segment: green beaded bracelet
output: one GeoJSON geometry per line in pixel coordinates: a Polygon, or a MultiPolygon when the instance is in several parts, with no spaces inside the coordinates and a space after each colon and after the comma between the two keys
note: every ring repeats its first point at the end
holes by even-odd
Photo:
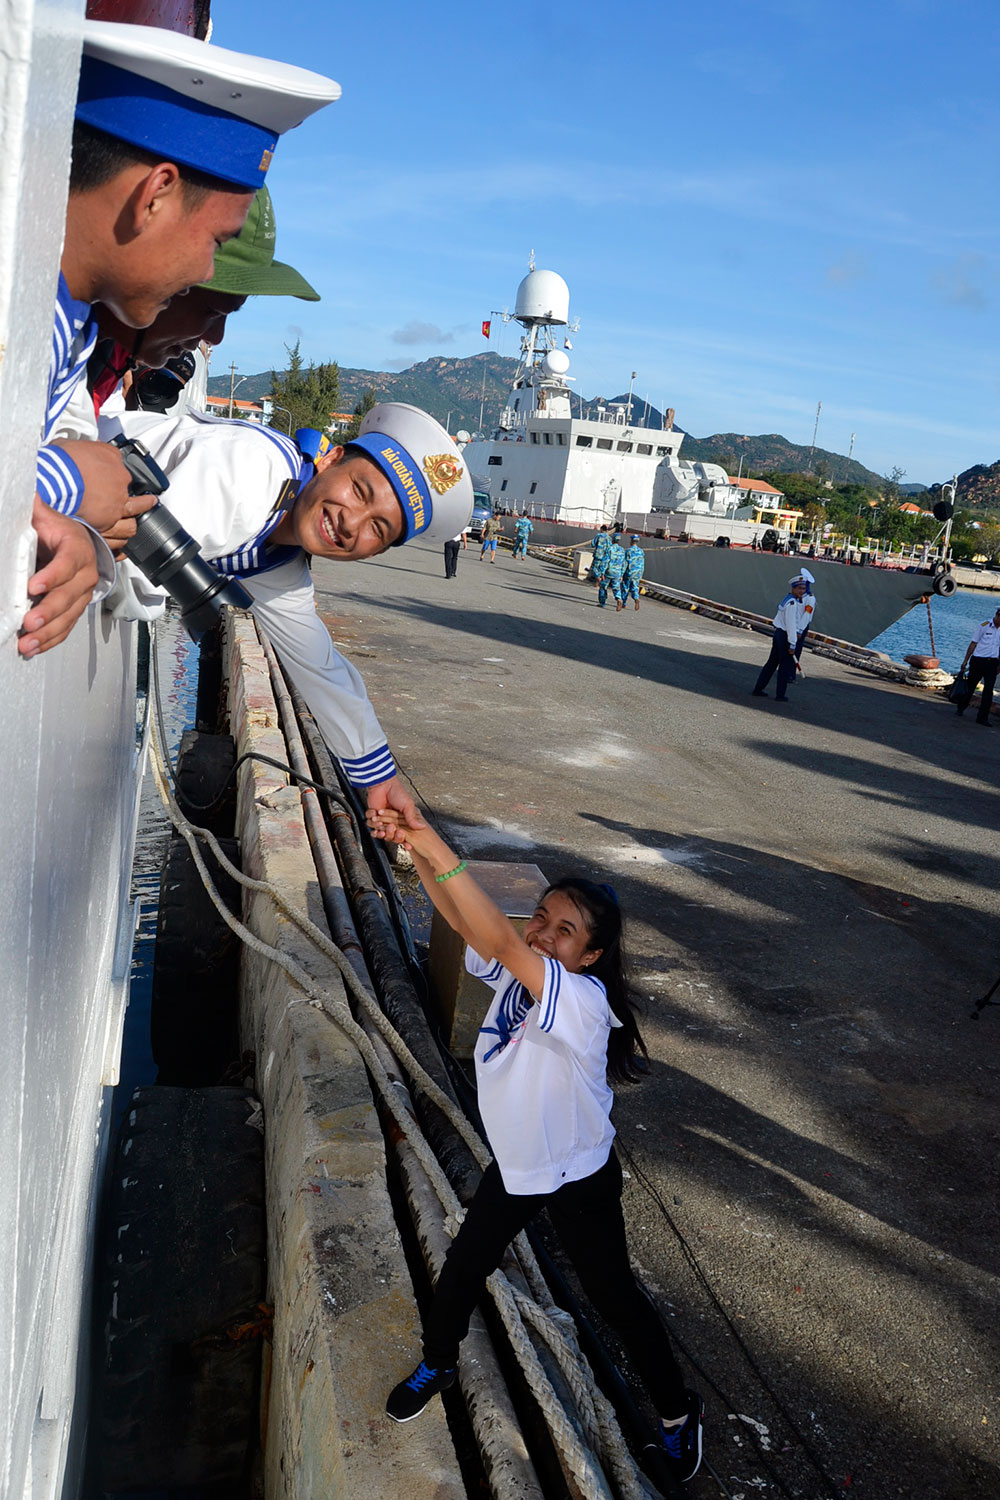
{"type": "Polygon", "coordinates": [[[436,882],[440,883],[450,879],[466,870],[468,861],[462,860],[456,867],[449,871],[435,877],[436,882]]]}

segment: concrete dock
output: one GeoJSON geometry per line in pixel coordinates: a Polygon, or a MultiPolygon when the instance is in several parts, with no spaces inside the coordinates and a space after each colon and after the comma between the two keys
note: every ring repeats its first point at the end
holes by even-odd
{"type": "MultiPolygon", "coordinates": [[[[642,1083],[620,1089],[616,1108],[633,1257],[676,1334],[708,1403],[706,1457],[732,1495],[990,1497],[1000,1494],[997,1186],[1000,1008],[969,1020],[975,1002],[1000,974],[997,831],[1000,728],[984,729],[940,699],[808,654],[787,706],[748,696],[767,640],[646,599],[639,612],[596,609],[596,591],[540,557],[482,563],[476,546],[460,554],[457,580],[445,581],[440,549],[413,545],[366,565],[316,563],[313,580],[335,641],[361,670],[401,768],[436,822],[468,857],[535,862],[550,877],[571,869],[614,882],[627,915],[651,1064],[642,1083]]],[[[720,1493],[706,1470],[688,1488],[696,1498],[720,1493]]]]}

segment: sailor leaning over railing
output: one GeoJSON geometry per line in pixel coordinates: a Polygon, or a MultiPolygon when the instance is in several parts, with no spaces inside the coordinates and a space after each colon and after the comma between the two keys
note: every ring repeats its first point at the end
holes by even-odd
{"type": "Polygon", "coordinates": [[[40,567],[27,585],[32,604],[24,619],[19,651],[30,658],[62,642],[89,603],[100,578],[105,592],[114,573],[109,547],[118,551],[135,531],[135,518],[153,503],[146,497],[129,497],[129,476],[117,452],[97,442],[94,423],[85,416],[79,425],[67,415],[98,335],[92,304],[100,301],[128,328],[150,325],[172,296],[211,277],[216,246],[238,234],[269,166],[279,135],[339,95],[338,85],[316,73],[235,53],[159,28],[87,21],[78,95],[65,237],[57,294],[47,405],[38,462],[33,523],[38,538],[40,567]]]}
{"type": "MultiPolygon", "coordinates": [[[[112,420],[129,437],[140,439],[169,479],[169,508],[221,574],[239,579],[251,596],[253,610],[314,715],[327,745],[342,761],[352,783],[365,789],[369,808],[395,808],[404,814],[414,805],[396,777],[393,759],[358,672],[334,647],[328,630],[317,613],[308,555],[336,561],[362,561],[415,538],[445,541],[469,522],[473,501],[472,481],[460,451],[440,423],[417,408],[394,402],[372,407],[348,447],[333,447],[313,461],[305,460],[290,440],[268,428],[190,413],[173,420],[136,411],[112,420]]],[[[150,619],[163,611],[166,597],[129,562],[120,564],[114,604],[115,614],[150,619]]],[[[101,423],[110,438],[113,425],[101,423]]]]}

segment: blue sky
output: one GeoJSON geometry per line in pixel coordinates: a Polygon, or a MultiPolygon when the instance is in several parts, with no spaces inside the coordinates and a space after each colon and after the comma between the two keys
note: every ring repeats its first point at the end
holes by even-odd
{"type": "MultiPolygon", "coordinates": [[[[512,304],[530,252],[570,284],[575,387],[586,396],[624,391],[634,368],[638,395],[676,408],[678,424],[694,434],[779,432],[798,443],[811,441],[817,401],[823,401],[818,445],[854,455],[879,473],[898,465],[925,484],[1000,455],[1000,380],[996,312],[1000,291],[1000,7],[975,0],[754,0],[706,0],[697,8],[640,0],[625,8],[587,0],[564,6],[461,5],[391,0],[366,10],[303,0],[281,7],[255,0],[213,0],[214,41],[327,71],[343,85],[342,99],[281,141],[268,179],[277,211],[278,253],[313,281],[323,302],[255,298],[232,322],[211,371],[250,374],[283,362],[283,343],[299,338],[306,359],[393,370],[436,355],[464,357],[484,351],[481,320],[512,304]]],[[[517,326],[493,322],[493,350],[515,354],[517,326]]]]}

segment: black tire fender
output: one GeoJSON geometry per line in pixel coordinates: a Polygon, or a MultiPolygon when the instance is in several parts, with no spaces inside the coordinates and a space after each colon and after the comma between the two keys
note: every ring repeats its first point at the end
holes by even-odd
{"type": "Polygon", "coordinates": [[[236,784],[231,775],[236,759],[235,739],[227,734],[210,734],[188,729],[183,733],[177,755],[175,795],[181,812],[195,826],[205,827],[218,837],[228,837],[234,834],[236,802],[236,784]]]}
{"type": "Polygon", "coordinates": [[[170,1489],[235,1480],[244,1473],[256,1430],[262,1336],[269,1323],[262,1308],[265,1291],[265,1230],[263,1140],[258,1102],[244,1088],[184,1089],[157,1086],[136,1089],[122,1125],[116,1149],[98,1307],[104,1354],[96,1373],[100,1487],[105,1492],[170,1489]]]}
{"type": "Polygon", "coordinates": [[[954,578],[946,573],[942,573],[934,577],[932,585],[933,592],[942,597],[950,597],[957,591],[957,584],[954,578]]]}
{"type": "MultiPolygon", "coordinates": [[[[186,841],[175,837],[168,847],[162,868],[151,996],[150,1036],[160,1084],[200,1087],[217,1083],[240,1054],[238,1024],[238,971],[240,942],[211,903],[186,841]]],[[[223,871],[209,847],[202,842],[201,851],[214,882],[228,908],[238,917],[242,909],[239,884],[223,871]]],[[[239,866],[239,847],[236,839],[219,839],[220,847],[233,864],[239,866]]]]}

